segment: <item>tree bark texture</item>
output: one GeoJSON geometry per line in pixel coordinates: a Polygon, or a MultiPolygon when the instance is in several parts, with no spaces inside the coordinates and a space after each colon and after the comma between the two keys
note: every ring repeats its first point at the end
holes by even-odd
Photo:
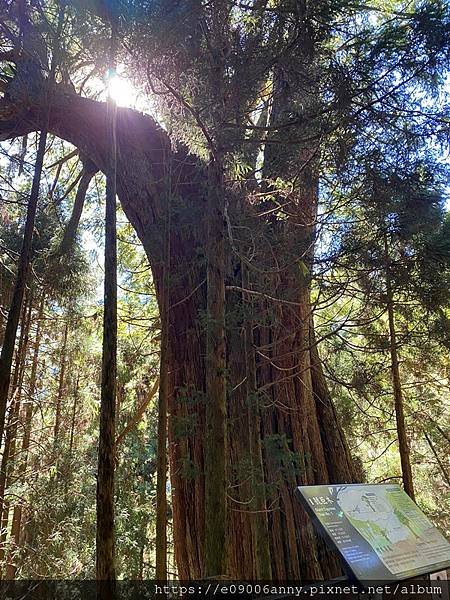
{"type": "Polygon", "coordinates": [[[170,293],[170,232],[171,214],[170,189],[169,191],[165,222],[165,237],[164,244],[165,248],[164,261],[162,268],[163,278],[163,292],[160,304],[161,337],[158,404],[157,453],[157,487],[156,510],[156,579],[161,581],[167,579],[167,527],[168,521],[167,516],[168,512],[167,493],[167,471],[168,433],[167,429],[168,411],[169,376],[169,333],[170,321],[169,317],[170,293]]]}
{"type": "MultiPolygon", "coordinates": [[[[247,300],[250,312],[246,320],[245,331],[246,374],[247,384],[248,430],[251,478],[251,487],[249,494],[252,500],[250,506],[252,513],[251,517],[252,535],[252,544],[254,551],[254,568],[257,580],[264,580],[268,581],[272,579],[272,572],[268,523],[267,491],[265,486],[264,465],[261,435],[261,404],[263,400],[258,394],[257,383],[256,351],[255,349],[253,312],[254,306],[253,299],[250,294],[247,300]]],[[[242,263],[242,280],[244,288],[251,290],[252,285],[247,265],[242,263]]]]}
{"type": "Polygon", "coordinates": [[[207,278],[206,341],[206,400],[204,456],[205,496],[205,559],[204,574],[211,578],[220,578],[226,574],[226,565],[225,561],[227,517],[226,494],[226,423],[227,419],[226,396],[226,355],[225,332],[225,229],[222,163],[213,157],[208,168],[207,245],[207,278]]]}

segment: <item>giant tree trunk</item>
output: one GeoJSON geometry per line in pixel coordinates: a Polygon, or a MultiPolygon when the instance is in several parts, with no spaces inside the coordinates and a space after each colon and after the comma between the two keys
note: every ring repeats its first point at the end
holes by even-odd
{"type": "Polygon", "coordinates": [[[256,356],[253,313],[254,303],[250,292],[252,288],[248,265],[242,263],[242,279],[243,287],[249,290],[247,301],[249,310],[245,326],[245,349],[246,359],[245,366],[248,412],[248,428],[250,463],[251,473],[249,495],[252,500],[250,504],[251,511],[252,541],[254,556],[254,571],[258,580],[271,580],[272,576],[268,522],[267,489],[266,491],[261,431],[261,405],[265,400],[258,394],[256,356]]]}
{"type": "Polygon", "coordinates": [[[169,358],[169,316],[170,294],[170,273],[169,269],[170,255],[170,220],[171,215],[170,204],[166,207],[165,230],[165,238],[164,242],[165,250],[163,269],[163,293],[160,304],[161,337],[160,348],[160,361],[158,407],[157,452],[157,477],[156,500],[156,579],[160,581],[167,579],[167,514],[168,510],[167,495],[167,428],[168,406],[169,358]]]}
{"type": "Polygon", "coordinates": [[[225,242],[223,178],[222,161],[212,157],[208,170],[207,249],[206,253],[207,261],[206,357],[205,364],[206,386],[206,401],[204,441],[205,513],[205,562],[203,575],[212,578],[218,578],[226,575],[226,532],[227,528],[226,477],[226,429],[227,418],[226,395],[226,354],[225,331],[225,242]]]}
{"type": "MultiPolygon", "coordinates": [[[[151,118],[127,109],[118,109],[117,131],[121,152],[118,158],[117,173],[118,195],[127,216],[141,240],[151,263],[159,301],[163,293],[162,254],[166,174],[165,157],[170,157],[175,203],[171,231],[171,298],[169,346],[170,350],[169,423],[170,466],[173,495],[173,521],[175,552],[180,579],[197,578],[204,574],[205,504],[204,473],[205,402],[205,359],[206,341],[203,317],[206,307],[205,232],[205,169],[196,158],[188,155],[183,149],[173,152],[166,134],[151,118]]],[[[309,579],[329,576],[335,563],[317,540],[309,520],[294,497],[295,485],[353,481],[352,466],[328,392],[314,343],[308,285],[300,281],[295,281],[295,299],[290,294],[292,273],[278,276],[272,295],[283,301],[260,300],[267,308],[267,320],[254,325],[254,337],[257,348],[257,387],[267,400],[261,408],[261,445],[264,458],[272,568],[272,577],[309,579]]],[[[227,575],[236,578],[253,578],[257,575],[252,544],[252,513],[248,509],[248,486],[243,485],[242,459],[248,452],[248,413],[245,362],[245,313],[240,321],[232,323],[227,334],[228,482],[228,553],[227,575]]],[[[101,170],[106,171],[108,153],[105,115],[106,105],[56,90],[50,118],[50,132],[78,146],[101,170]]],[[[30,132],[41,123],[36,110],[4,100],[0,105],[0,140],[30,132]]],[[[241,286],[241,278],[230,265],[230,283],[241,286]]],[[[236,294],[227,292],[227,311],[233,311],[236,294]]],[[[274,260],[286,249],[273,247],[274,260]]],[[[252,215],[252,206],[245,208],[252,215]]]]}

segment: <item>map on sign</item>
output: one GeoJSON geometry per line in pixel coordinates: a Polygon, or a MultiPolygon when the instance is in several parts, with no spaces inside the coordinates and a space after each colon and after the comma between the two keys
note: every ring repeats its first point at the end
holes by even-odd
{"type": "Polygon", "coordinates": [[[350,484],[344,485],[301,486],[298,489],[299,498],[320,529],[340,553],[350,573],[360,581],[379,580],[400,580],[441,570],[450,566],[450,544],[402,489],[396,484],[350,484]]]}

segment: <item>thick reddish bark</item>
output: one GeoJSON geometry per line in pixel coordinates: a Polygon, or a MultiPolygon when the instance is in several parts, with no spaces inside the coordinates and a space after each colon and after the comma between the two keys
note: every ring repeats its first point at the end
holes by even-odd
{"type": "Polygon", "coordinates": [[[167,425],[168,415],[169,350],[169,315],[170,293],[170,274],[169,270],[170,254],[170,236],[171,208],[169,200],[166,208],[165,229],[165,252],[163,270],[163,284],[164,288],[163,301],[160,305],[161,310],[160,314],[161,328],[160,358],[158,408],[157,451],[156,519],[156,579],[161,581],[167,579],[167,540],[168,508],[167,495],[168,453],[167,449],[168,435],[167,425]]]}
{"type": "Polygon", "coordinates": [[[222,160],[212,159],[209,166],[208,189],[207,268],[206,352],[206,401],[204,441],[205,507],[205,571],[201,574],[211,578],[220,578],[226,574],[226,518],[227,508],[226,493],[227,489],[226,474],[227,409],[226,396],[226,345],[225,322],[226,298],[225,288],[226,252],[225,234],[223,169],[222,160]]]}
{"type": "MultiPolygon", "coordinates": [[[[151,118],[127,109],[119,109],[117,125],[119,152],[117,168],[118,195],[127,216],[141,240],[151,263],[160,305],[163,300],[163,239],[167,177],[167,158],[171,160],[173,211],[170,245],[171,253],[170,335],[169,430],[170,467],[173,493],[173,518],[175,551],[180,578],[197,578],[204,573],[205,505],[204,474],[205,394],[205,332],[202,317],[206,308],[205,263],[200,259],[205,253],[205,171],[196,159],[183,150],[172,153],[167,135],[151,118]]],[[[311,524],[294,497],[295,485],[353,480],[352,467],[326,386],[316,350],[309,342],[313,336],[307,285],[295,282],[295,299],[289,296],[292,274],[278,277],[273,294],[287,301],[280,303],[267,301],[268,321],[255,325],[254,336],[256,346],[261,349],[256,366],[257,385],[266,400],[261,408],[261,443],[264,462],[273,578],[318,578],[332,574],[334,564],[315,537],[311,524]]],[[[252,543],[252,514],[248,510],[250,487],[243,482],[243,458],[249,454],[249,428],[245,360],[245,320],[230,327],[227,343],[228,377],[227,404],[229,426],[228,443],[228,542],[227,575],[237,578],[253,578],[257,576],[252,543]]],[[[106,105],[57,91],[50,119],[50,132],[74,144],[104,172],[107,162],[106,105]]],[[[5,101],[0,108],[0,140],[16,136],[40,127],[38,114],[30,108],[23,110],[5,101]]],[[[227,292],[227,306],[230,311],[236,303],[236,293],[227,292]]],[[[239,287],[242,283],[238,275],[233,282],[239,287]]]]}

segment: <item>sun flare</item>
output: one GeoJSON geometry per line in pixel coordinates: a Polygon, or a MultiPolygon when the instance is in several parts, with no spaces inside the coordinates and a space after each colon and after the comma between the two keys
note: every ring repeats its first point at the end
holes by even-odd
{"type": "Polygon", "coordinates": [[[138,95],[137,91],[130,81],[116,72],[107,78],[107,89],[108,93],[118,106],[127,107],[133,107],[137,104],[138,95]]]}

